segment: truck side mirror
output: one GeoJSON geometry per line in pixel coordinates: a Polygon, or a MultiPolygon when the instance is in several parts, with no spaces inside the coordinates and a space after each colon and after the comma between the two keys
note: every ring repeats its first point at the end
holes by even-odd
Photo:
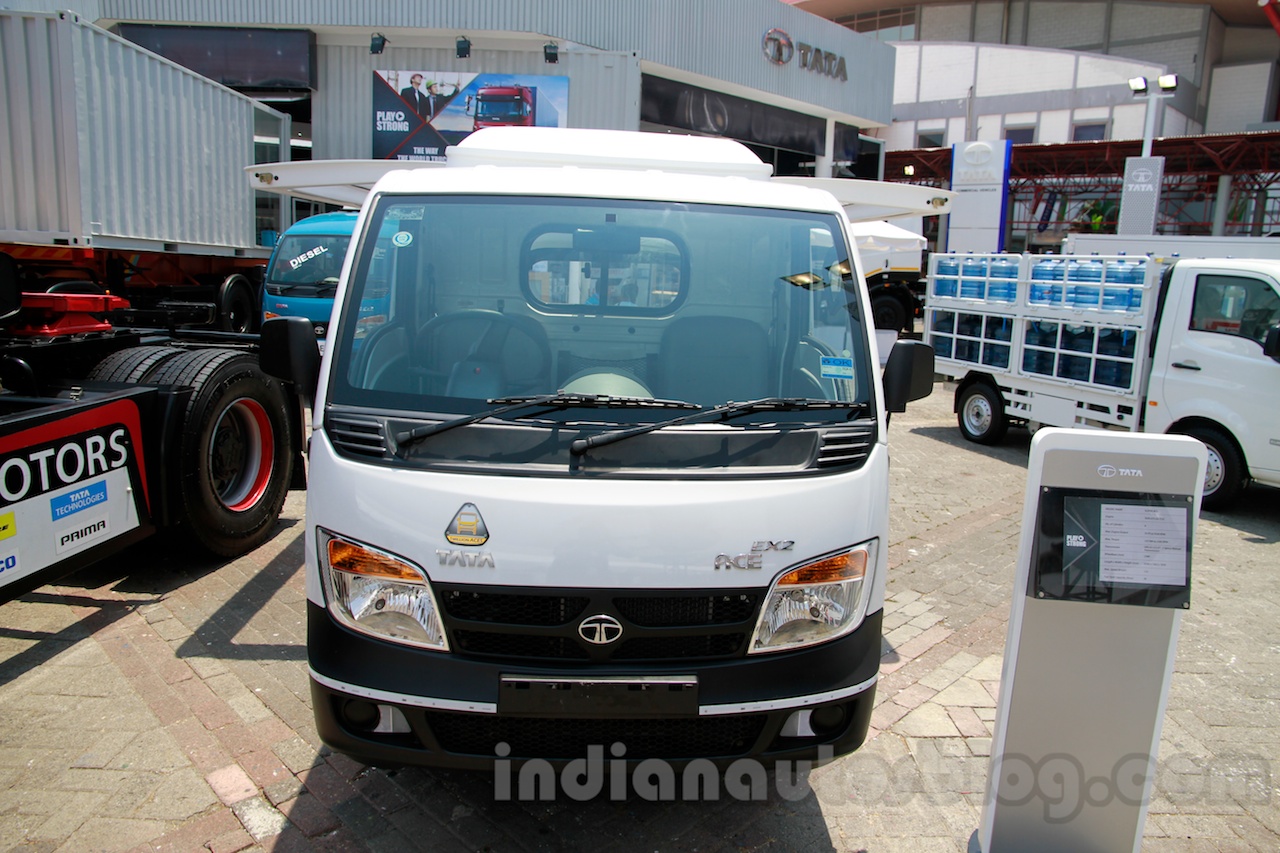
{"type": "Polygon", "coordinates": [[[932,392],[934,373],[934,349],[923,342],[907,339],[900,339],[893,346],[883,373],[886,409],[891,413],[905,411],[907,402],[924,398],[932,392]]]}
{"type": "Polygon", "coordinates": [[[314,404],[321,359],[313,325],[307,318],[293,316],[273,318],[263,322],[260,335],[259,362],[264,372],[280,380],[291,383],[308,408],[314,404]]]}
{"type": "Polygon", "coordinates": [[[1264,338],[1263,347],[1263,354],[1275,360],[1280,362],[1280,325],[1273,325],[1268,330],[1264,338]]]}

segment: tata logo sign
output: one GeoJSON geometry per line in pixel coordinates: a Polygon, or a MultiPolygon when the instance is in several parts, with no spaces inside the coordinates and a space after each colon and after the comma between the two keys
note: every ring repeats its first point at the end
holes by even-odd
{"type": "Polygon", "coordinates": [[[1100,477],[1104,479],[1108,479],[1116,477],[1143,477],[1143,472],[1141,469],[1125,468],[1118,468],[1109,464],[1104,464],[1097,467],[1097,472],[1100,477]]]}
{"type": "Polygon", "coordinates": [[[960,150],[952,184],[991,184],[998,183],[1002,176],[1001,164],[997,161],[995,149],[989,144],[984,142],[972,142],[967,144],[960,150]]]}
{"type": "Polygon", "coordinates": [[[844,57],[802,42],[798,43],[794,42],[789,34],[779,28],[773,28],[763,34],[761,44],[762,50],[767,60],[776,65],[787,65],[799,53],[798,65],[802,69],[843,81],[848,81],[846,61],[844,57]]]}
{"type": "Polygon", "coordinates": [[[1131,180],[1136,183],[1151,184],[1154,178],[1154,173],[1151,169],[1143,168],[1139,168],[1132,171],[1131,176],[1131,180]]]}
{"type": "Polygon", "coordinates": [[[623,632],[623,627],[617,619],[607,614],[599,614],[585,619],[579,625],[578,632],[582,639],[594,645],[607,645],[617,640],[623,632]]]}
{"type": "Polygon", "coordinates": [[[965,163],[971,166],[978,167],[987,165],[991,160],[993,156],[993,152],[990,146],[986,143],[975,143],[967,147],[964,151],[962,156],[965,163]]]}

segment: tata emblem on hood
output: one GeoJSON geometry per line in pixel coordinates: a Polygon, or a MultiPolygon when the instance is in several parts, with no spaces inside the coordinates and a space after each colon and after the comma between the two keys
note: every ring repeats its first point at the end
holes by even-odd
{"type": "Polygon", "coordinates": [[[476,506],[471,503],[466,503],[457,512],[446,529],[445,536],[448,542],[457,545],[481,545],[488,541],[489,535],[485,524],[476,506]]]}

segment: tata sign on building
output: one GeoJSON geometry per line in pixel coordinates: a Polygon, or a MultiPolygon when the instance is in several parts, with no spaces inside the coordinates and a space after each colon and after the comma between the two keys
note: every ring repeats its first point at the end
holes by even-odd
{"type": "Polygon", "coordinates": [[[848,81],[847,65],[844,57],[802,42],[794,43],[789,33],[774,27],[763,34],[761,45],[764,54],[769,61],[777,65],[787,65],[798,53],[799,57],[798,64],[799,68],[843,81],[848,81]]]}
{"type": "Polygon", "coordinates": [[[1154,235],[1163,177],[1164,157],[1128,157],[1126,161],[1120,212],[1117,225],[1117,234],[1154,235]]]}
{"type": "Polygon", "coordinates": [[[949,219],[947,249],[952,251],[999,252],[1004,248],[1004,226],[1008,195],[1007,185],[1011,146],[1008,140],[964,142],[953,145],[952,179],[951,187],[957,194],[953,201],[949,219]]]}

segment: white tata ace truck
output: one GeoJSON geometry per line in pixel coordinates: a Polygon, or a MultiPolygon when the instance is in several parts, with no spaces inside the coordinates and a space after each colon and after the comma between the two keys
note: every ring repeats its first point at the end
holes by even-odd
{"type": "MultiPolygon", "coordinates": [[[[745,147],[730,140],[595,130],[491,127],[450,148],[445,165],[397,172],[331,195],[350,202],[368,192],[344,267],[322,358],[311,325],[297,318],[264,324],[263,368],[314,395],[306,528],[308,652],[317,729],[330,747],[366,761],[486,768],[497,759],[568,761],[600,746],[615,758],[727,762],[749,756],[771,761],[847,754],[865,740],[877,677],[888,547],[889,413],[930,392],[933,353],[919,341],[899,341],[881,375],[868,297],[843,204],[867,214],[945,212],[950,194],[928,188],[833,180],[778,179],[745,147]],[[370,290],[389,295],[385,323],[356,337],[360,304],[370,290]]],[[[313,197],[341,184],[342,162],[254,171],[256,180],[313,197]]]]}
{"type": "Polygon", "coordinates": [[[931,257],[925,335],[937,354],[938,373],[954,384],[958,425],[965,438],[984,445],[999,442],[1010,425],[1078,427],[1184,434],[1199,438],[1209,450],[1202,506],[1216,511],[1230,506],[1250,479],[1268,486],[1280,485],[1280,260],[1213,259],[1165,261],[1147,256],[945,254],[931,257]]]}

